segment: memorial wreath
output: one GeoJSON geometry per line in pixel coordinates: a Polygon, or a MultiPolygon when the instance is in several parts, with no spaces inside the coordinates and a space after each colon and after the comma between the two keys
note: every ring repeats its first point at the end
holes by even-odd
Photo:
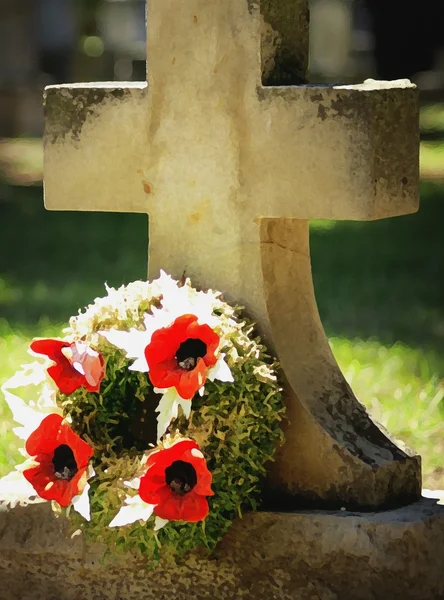
{"type": "Polygon", "coordinates": [[[62,339],[33,339],[30,350],[37,360],[21,368],[2,388],[18,427],[14,431],[24,442],[25,461],[0,481],[0,503],[5,507],[49,500],[55,512],[68,514],[74,534],[82,531],[87,539],[103,541],[109,550],[138,550],[145,556],[158,558],[163,551],[179,555],[201,545],[211,550],[227,530],[235,516],[257,508],[268,463],[283,440],[281,426],[284,409],[276,361],[270,357],[242,308],[227,305],[219,292],[196,290],[188,278],[177,282],[164,272],[153,282],[138,281],[117,289],[107,287],[107,294],[71,319],[62,339]]]}

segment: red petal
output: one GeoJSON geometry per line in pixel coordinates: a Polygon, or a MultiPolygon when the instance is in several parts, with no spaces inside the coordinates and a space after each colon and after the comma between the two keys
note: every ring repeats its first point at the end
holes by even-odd
{"type": "Polygon", "coordinates": [[[180,380],[182,369],[178,368],[176,360],[172,360],[150,366],[149,375],[150,380],[154,387],[163,388],[176,387],[180,380]]]}
{"type": "Polygon", "coordinates": [[[31,456],[35,456],[39,454],[52,454],[57,446],[61,444],[58,441],[58,434],[63,420],[62,416],[55,414],[50,414],[42,420],[39,426],[28,438],[25,445],[26,452],[31,456]]]}
{"type": "Polygon", "coordinates": [[[165,497],[162,502],[155,506],[153,513],[160,518],[174,521],[175,520],[189,522],[197,522],[205,519],[209,512],[208,502],[205,497],[198,495],[192,491],[182,497],[172,493],[165,497]]]}
{"type": "Polygon", "coordinates": [[[140,483],[139,492],[141,499],[148,503],[157,505],[153,512],[158,516],[170,520],[180,520],[192,522],[203,520],[207,515],[209,510],[205,496],[213,495],[211,488],[212,476],[206,465],[205,458],[193,455],[192,450],[199,450],[198,444],[191,440],[183,440],[168,448],[150,453],[147,463],[148,468],[140,483]],[[182,496],[176,495],[166,483],[165,469],[178,459],[192,464],[196,472],[197,480],[196,485],[191,492],[182,496]]]}
{"type": "Polygon", "coordinates": [[[24,475],[34,488],[39,496],[47,500],[55,500],[62,506],[68,506],[71,502],[73,497],[79,493],[79,483],[87,468],[94,451],[91,447],[72,431],[60,415],[52,414],[45,417],[40,425],[30,436],[26,442],[26,450],[39,464],[35,467],[25,470],[24,475]],[[62,444],[68,445],[73,452],[78,470],[72,481],[60,480],[55,476],[54,467],[52,461],[55,449],[62,444]]]}
{"type": "Polygon", "coordinates": [[[80,387],[85,386],[86,382],[85,377],[75,370],[66,358],[64,357],[64,362],[60,362],[48,368],[47,371],[56,384],[59,390],[64,394],[68,395],[72,393],[80,387]]]}
{"type": "Polygon", "coordinates": [[[193,490],[194,493],[204,496],[213,496],[215,492],[211,489],[212,475],[207,466],[205,458],[197,457],[193,455],[191,451],[186,451],[181,459],[191,464],[195,469],[197,478],[197,482],[193,490]]]}
{"type": "MultiPolygon", "coordinates": [[[[70,347],[70,343],[59,340],[45,339],[32,341],[30,348],[37,353],[47,355],[55,364],[47,369],[48,374],[54,381],[61,392],[67,395],[71,394],[80,387],[84,387],[89,391],[96,392],[100,390],[100,384],[104,376],[104,370],[99,382],[94,385],[89,384],[84,375],[80,374],[61,351],[63,348],[70,347]]],[[[100,354],[99,360],[103,370],[104,360],[100,354]]]]}
{"type": "Polygon", "coordinates": [[[23,472],[24,477],[29,481],[37,493],[39,497],[49,501],[55,500],[61,506],[65,507],[70,505],[72,500],[79,492],[79,479],[83,476],[85,469],[79,471],[71,481],[60,480],[55,477],[52,461],[52,456],[48,455],[44,456],[42,455],[38,458],[43,459],[38,466],[28,469],[23,472]]]}
{"type": "MultiPolygon", "coordinates": [[[[187,334],[189,326],[195,323],[197,324],[198,319],[197,315],[189,314],[179,316],[170,327],[175,328],[180,338],[187,334]]],[[[183,342],[186,338],[182,339],[183,342]]]]}
{"type": "Polygon", "coordinates": [[[33,340],[30,346],[31,350],[39,354],[47,355],[52,361],[58,362],[62,359],[68,360],[64,356],[61,351],[62,348],[69,347],[70,343],[64,341],[52,339],[37,339],[33,340]]]}
{"type": "Polygon", "coordinates": [[[206,382],[206,373],[207,369],[204,361],[199,357],[195,368],[189,371],[181,369],[180,372],[180,377],[178,382],[175,386],[178,394],[184,399],[189,400],[193,398],[196,393],[206,382]]]}
{"type": "Polygon", "coordinates": [[[191,440],[183,440],[168,448],[152,452],[148,457],[147,466],[147,470],[145,474],[141,479],[140,483],[139,492],[140,497],[147,503],[156,504],[158,501],[158,494],[161,488],[165,487],[169,489],[166,485],[166,480],[165,471],[174,461],[179,460],[186,451],[194,448],[198,448],[197,444],[191,440]]]}
{"type": "Polygon", "coordinates": [[[65,444],[69,446],[73,452],[77,467],[79,471],[86,469],[90,460],[94,453],[93,448],[88,443],[83,440],[65,423],[63,423],[60,429],[58,440],[58,445],[65,444]]]}
{"type": "Polygon", "coordinates": [[[151,453],[148,458],[147,463],[148,469],[154,465],[158,465],[166,467],[171,465],[173,461],[179,460],[186,451],[194,448],[199,449],[198,444],[192,440],[185,439],[177,442],[168,448],[162,449],[151,453]]]}
{"type": "Polygon", "coordinates": [[[187,314],[177,318],[169,327],[162,328],[154,332],[150,343],[145,350],[145,355],[149,368],[149,378],[155,387],[164,388],[175,387],[179,395],[184,399],[191,399],[205,382],[207,368],[216,364],[217,360],[214,354],[219,344],[220,338],[207,324],[199,325],[196,316],[187,314]],[[207,345],[207,352],[205,357],[199,359],[194,370],[187,371],[178,367],[175,357],[180,344],[187,339],[199,339],[207,345]]]}
{"type": "Polygon", "coordinates": [[[171,342],[169,334],[162,330],[158,330],[153,335],[152,340],[145,349],[145,358],[150,369],[156,365],[163,362],[173,360],[175,356],[178,346],[175,345],[174,341],[171,342]]]}
{"type": "Polygon", "coordinates": [[[220,342],[220,338],[217,333],[212,330],[207,324],[201,325],[194,323],[188,327],[188,337],[194,339],[200,339],[206,345],[207,349],[206,355],[202,358],[207,366],[213,366],[218,361],[214,354],[218,347],[220,342]]]}
{"type": "Polygon", "coordinates": [[[196,315],[183,315],[175,320],[170,326],[155,331],[152,336],[151,341],[145,349],[145,356],[150,370],[155,365],[167,361],[173,360],[181,343],[187,339],[187,329],[190,323],[197,321],[196,315]]]}
{"type": "Polygon", "coordinates": [[[140,498],[145,502],[149,504],[157,504],[161,501],[164,490],[171,490],[165,483],[165,478],[162,484],[158,485],[154,483],[152,479],[147,479],[144,477],[142,477],[140,482],[139,493],[140,498]]]}
{"type": "Polygon", "coordinates": [[[30,456],[45,455],[51,455],[51,460],[54,450],[60,445],[65,444],[69,446],[72,450],[79,470],[86,467],[94,452],[93,448],[76,434],[63,419],[59,414],[50,414],[43,420],[39,426],[29,437],[25,445],[26,450],[30,456]]]}

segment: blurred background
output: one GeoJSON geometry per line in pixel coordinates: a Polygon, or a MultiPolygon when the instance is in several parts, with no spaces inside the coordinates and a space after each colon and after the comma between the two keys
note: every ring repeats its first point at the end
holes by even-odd
{"type": "MultiPolygon", "coordinates": [[[[357,82],[369,77],[384,79],[409,78],[419,86],[421,101],[421,210],[415,215],[370,223],[314,221],[311,225],[311,246],[315,286],[320,312],[335,355],[353,389],[375,419],[423,456],[424,487],[444,490],[444,138],[444,1],[424,0],[420,3],[389,0],[311,0],[310,82],[357,82]]],[[[146,276],[147,218],[142,215],[44,212],[42,193],[42,91],[46,84],[83,81],[141,80],[145,79],[145,0],[0,0],[0,385],[27,359],[27,350],[31,337],[60,334],[63,321],[104,291],[103,282],[116,286],[146,276]]],[[[17,459],[16,443],[11,431],[11,415],[0,397],[0,475],[9,471],[17,459]]]]}

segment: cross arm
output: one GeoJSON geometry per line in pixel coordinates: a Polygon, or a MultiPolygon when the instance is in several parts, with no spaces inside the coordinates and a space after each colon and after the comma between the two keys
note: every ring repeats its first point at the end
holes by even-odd
{"type": "Polygon", "coordinates": [[[149,187],[144,181],[141,162],[146,141],[146,129],[144,125],[146,118],[145,99],[147,92],[147,83],[126,83],[60,84],[45,89],[45,139],[44,143],[45,207],[51,210],[62,210],[146,212],[146,194],[149,187]]]}
{"type": "Polygon", "coordinates": [[[303,219],[315,218],[357,220],[373,220],[415,212],[418,208],[419,144],[417,90],[409,81],[402,80],[394,82],[368,82],[354,86],[310,86],[258,89],[262,122],[257,131],[263,151],[258,154],[256,170],[262,173],[261,184],[271,185],[273,189],[263,188],[258,196],[264,199],[261,209],[264,216],[277,217],[283,215],[303,219]],[[281,198],[275,206],[267,206],[267,198],[281,198]]]}

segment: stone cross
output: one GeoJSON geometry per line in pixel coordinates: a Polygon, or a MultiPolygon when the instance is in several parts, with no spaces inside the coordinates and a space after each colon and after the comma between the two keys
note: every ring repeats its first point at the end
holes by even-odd
{"type": "Polygon", "coordinates": [[[280,360],[285,376],[289,423],[285,425],[286,443],[270,473],[269,492],[275,506],[292,508],[300,504],[375,508],[409,502],[420,494],[420,459],[397,447],[374,424],[345,381],[333,357],[317,311],[312,280],[308,240],[309,218],[368,220],[397,216],[417,210],[418,166],[417,90],[406,81],[330,87],[294,84],[303,82],[308,54],[308,0],[150,0],[147,13],[148,40],[147,83],[113,83],[52,86],[46,90],[45,171],[45,205],[52,210],[139,212],[149,214],[149,274],[154,279],[162,268],[179,279],[185,271],[196,285],[222,290],[226,298],[246,306],[280,360]]]}

